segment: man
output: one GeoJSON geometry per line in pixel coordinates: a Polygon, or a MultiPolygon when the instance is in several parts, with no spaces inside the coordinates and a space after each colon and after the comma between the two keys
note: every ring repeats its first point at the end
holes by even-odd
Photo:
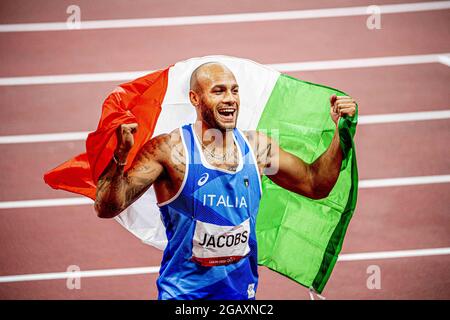
{"type": "MultiPolygon", "coordinates": [[[[138,129],[136,124],[121,125],[117,131],[118,145],[113,158],[98,181],[95,208],[100,218],[111,218],[116,216],[141,196],[153,184],[167,234],[168,244],[164,252],[158,281],[159,299],[254,299],[258,281],[255,225],[261,193],[261,175],[266,174],[273,182],[288,190],[313,199],[327,197],[338,179],[342,158],[339,135],[337,127],[330,147],[314,162],[308,165],[301,159],[283,150],[274,140],[259,132],[253,131],[242,132],[236,128],[240,105],[238,84],[232,72],[225,66],[219,63],[207,63],[198,67],[191,75],[189,98],[197,113],[196,123],[153,138],[141,149],[130,169],[125,174],[124,167],[134,141],[133,135],[138,129]]],[[[330,99],[331,105],[330,114],[336,125],[340,116],[354,116],[357,104],[349,97],[337,97],[333,95],[330,99]]]]}

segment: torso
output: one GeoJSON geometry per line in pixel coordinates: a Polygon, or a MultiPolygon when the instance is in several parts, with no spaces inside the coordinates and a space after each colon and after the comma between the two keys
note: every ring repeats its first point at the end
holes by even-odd
{"type": "Polygon", "coordinates": [[[262,192],[260,177],[247,135],[235,129],[233,135],[237,157],[224,164],[209,160],[200,139],[194,133],[192,123],[182,127],[182,136],[179,130],[168,135],[161,141],[157,140],[157,149],[165,152],[158,152],[158,161],[165,168],[160,180],[157,197],[160,215],[166,230],[168,245],[164,251],[157,283],[158,291],[158,299],[240,299],[254,299],[258,283],[257,243],[256,234],[256,221],[262,192]]]}
{"type": "MultiPolygon", "coordinates": [[[[186,155],[181,138],[179,129],[175,129],[170,133],[162,136],[164,143],[167,144],[167,148],[162,148],[163,152],[163,156],[161,161],[164,168],[164,173],[157,179],[153,185],[158,203],[162,203],[172,198],[177,193],[181,186],[183,181],[186,169],[186,155]]],[[[209,164],[215,167],[231,171],[235,170],[238,165],[237,146],[235,145],[234,153],[235,157],[228,159],[225,164],[211,158],[205,150],[204,154],[209,164]]],[[[255,136],[255,131],[245,131],[243,132],[255,154],[257,156],[257,148],[255,136]]],[[[260,177],[263,170],[264,164],[259,161],[258,156],[257,159],[260,177]]]]}

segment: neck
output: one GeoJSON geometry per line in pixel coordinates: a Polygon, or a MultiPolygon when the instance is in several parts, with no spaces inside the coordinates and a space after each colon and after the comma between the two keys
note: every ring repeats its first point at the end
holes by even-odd
{"type": "Polygon", "coordinates": [[[224,151],[233,148],[234,144],[233,133],[233,129],[227,130],[220,130],[220,129],[208,126],[208,124],[201,120],[197,120],[194,124],[194,131],[201,143],[209,148],[213,148],[217,150],[222,150],[224,151]]]}

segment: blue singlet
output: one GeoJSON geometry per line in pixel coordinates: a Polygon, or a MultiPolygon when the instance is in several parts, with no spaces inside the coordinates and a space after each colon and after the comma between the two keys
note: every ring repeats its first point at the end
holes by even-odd
{"type": "Polygon", "coordinates": [[[191,124],[180,128],[187,161],[185,176],[179,191],[174,197],[163,203],[158,204],[166,230],[168,244],[164,252],[158,282],[159,299],[254,299],[258,283],[257,258],[257,247],[255,231],[255,225],[261,194],[261,182],[254,155],[246,138],[238,129],[233,129],[234,140],[238,148],[239,156],[239,164],[234,172],[214,167],[208,163],[204,157],[201,146],[191,124]]]}

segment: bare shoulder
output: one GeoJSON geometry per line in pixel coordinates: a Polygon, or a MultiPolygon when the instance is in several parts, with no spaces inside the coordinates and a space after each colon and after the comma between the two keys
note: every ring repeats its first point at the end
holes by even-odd
{"type": "Polygon", "coordinates": [[[250,144],[254,151],[255,149],[256,151],[256,143],[258,139],[258,131],[254,130],[245,130],[243,132],[246,138],[250,144]]]}
{"type": "Polygon", "coordinates": [[[255,154],[258,164],[262,168],[267,167],[270,162],[270,158],[272,155],[272,146],[273,142],[271,138],[267,135],[262,132],[255,130],[248,130],[243,132],[249,142],[250,146],[253,150],[255,154]]]}
{"type": "Polygon", "coordinates": [[[244,134],[254,151],[257,152],[261,149],[267,149],[267,145],[273,143],[272,139],[267,135],[260,131],[254,130],[247,130],[242,132],[244,133],[244,134]]]}
{"type": "Polygon", "coordinates": [[[173,149],[178,149],[181,144],[181,136],[179,130],[175,129],[169,133],[160,134],[152,138],[143,146],[142,150],[146,155],[151,156],[153,159],[163,161],[167,159],[173,151],[173,149]]]}

